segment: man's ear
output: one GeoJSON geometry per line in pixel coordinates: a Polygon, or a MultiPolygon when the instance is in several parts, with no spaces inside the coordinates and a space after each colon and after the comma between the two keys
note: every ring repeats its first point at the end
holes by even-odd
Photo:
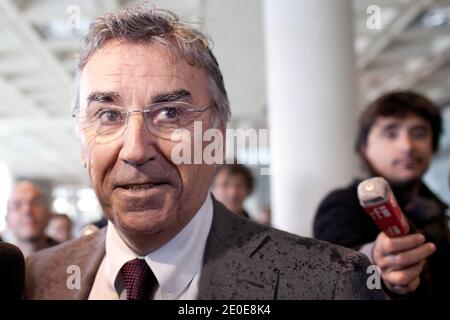
{"type": "Polygon", "coordinates": [[[367,142],[363,144],[362,144],[358,150],[358,154],[361,160],[362,168],[362,170],[371,174],[376,174],[376,173],[371,164],[367,155],[367,142]]]}
{"type": "Polygon", "coordinates": [[[369,165],[367,154],[367,143],[365,143],[361,145],[358,152],[361,159],[362,159],[366,166],[369,165]]]}
{"type": "Polygon", "coordinates": [[[366,160],[367,160],[367,144],[365,143],[361,145],[360,149],[360,153],[362,157],[366,160]]]}

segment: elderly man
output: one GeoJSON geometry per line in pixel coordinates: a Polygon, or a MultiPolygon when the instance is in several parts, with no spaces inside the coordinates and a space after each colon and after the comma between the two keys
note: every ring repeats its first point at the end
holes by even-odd
{"type": "Polygon", "coordinates": [[[8,201],[6,219],[8,230],[12,237],[11,241],[20,248],[25,257],[32,253],[55,245],[58,243],[44,234],[50,217],[50,211],[46,206],[42,192],[36,185],[28,181],[19,181],[13,188],[8,201]]]}
{"type": "Polygon", "coordinates": [[[27,299],[315,299],[373,299],[384,295],[382,291],[367,287],[368,260],[357,252],[309,239],[305,239],[266,227],[237,217],[212,197],[209,190],[216,165],[173,162],[172,151],[176,146],[189,140],[187,133],[194,134],[195,121],[200,122],[203,131],[212,128],[224,131],[230,112],[221,72],[204,35],[195,29],[182,23],[171,13],[153,8],[145,2],[98,19],[91,26],[80,61],[74,116],[78,120],[82,142],[82,158],[88,170],[95,190],[109,222],[108,226],[100,231],[28,258],[26,294],[27,299]]]}

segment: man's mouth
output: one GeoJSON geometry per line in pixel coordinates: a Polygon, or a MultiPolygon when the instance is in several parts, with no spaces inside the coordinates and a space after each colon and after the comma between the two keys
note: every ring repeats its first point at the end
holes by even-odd
{"type": "Polygon", "coordinates": [[[420,163],[420,159],[416,158],[408,158],[404,159],[398,159],[396,162],[397,165],[408,167],[412,167],[418,165],[420,163]]]}
{"type": "Polygon", "coordinates": [[[167,185],[167,183],[143,183],[139,184],[129,184],[125,185],[117,186],[117,188],[121,188],[132,192],[135,192],[147,190],[157,187],[164,186],[162,185],[167,185]]]}

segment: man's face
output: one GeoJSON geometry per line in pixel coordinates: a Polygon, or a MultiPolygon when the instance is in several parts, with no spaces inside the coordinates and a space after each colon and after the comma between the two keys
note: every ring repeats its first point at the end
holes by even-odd
{"type": "MultiPolygon", "coordinates": [[[[150,235],[162,232],[169,233],[173,230],[180,230],[200,208],[208,193],[214,166],[203,164],[190,165],[186,164],[176,165],[171,159],[171,151],[178,142],[160,138],[150,133],[145,125],[142,113],[131,113],[126,130],[119,138],[107,143],[99,143],[82,131],[83,159],[86,163],[94,188],[106,215],[123,235],[150,235]]],[[[141,110],[155,102],[170,98],[176,92],[185,92],[180,101],[191,103],[195,108],[202,108],[212,105],[204,70],[188,64],[185,60],[175,58],[166,47],[156,44],[133,44],[111,40],[92,56],[82,72],[80,80],[80,109],[92,107],[89,97],[94,93],[114,93],[114,104],[132,110],[141,110]]],[[[202,121],[203,131],[213,126],[213,109],[209,109],[200,115],[197,121],[202,121]]],[[[194,137],[193,126],[186,127],[194,137]]]]}
{"type": "Polygon", "coordinates": [[[390,117],[378,117],[369,133],[364,153],[369,163],[376,173],[383,176],[388,180],[394,183],[400,183],[411,182],[421,178],[429,166],[433,154],[432,145],[432,133],[430,124],[419,116],[413,114],[409,114],[402,118],[390,117]]]}
{"type": "Polygon", "coordinates": [[[229,210],[235,213],[240,213],[243,209],[245,199],[248,195],[248,190],[244,179],[241,175],[235,174],[231,174],[225,170],[220,170],[215,177],[212,190],[214,194],[218,201],[222,202],[229,210]]]}
{"type": "Polygon", "coordinates": [[[61,243],[67,241],[71,239],[71,224],[66,218],[60,217],[53,217],[49,222],[47,227],[46,232],[48,236],[56,241],[61,243]]]}
{"type": "Polygon", "coordinates": [[[43,235],[49,219],[49,213],[44,204],[42,195],[39,189],[31,183],[23,182],[15,186],[8,201],[7,225],[14,235],[19,241],[34,241],[40,239],[43,235]]]}

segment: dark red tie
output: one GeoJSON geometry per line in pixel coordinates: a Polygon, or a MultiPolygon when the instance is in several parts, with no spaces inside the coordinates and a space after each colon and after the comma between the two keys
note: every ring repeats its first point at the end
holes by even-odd
{"type": "Polygon", "coordinates": [[[144,259],[136,259],[129,261],[124,265],[120,271],[123,279],[123,283],[126,290],[127,296],[127,300],[147,300],[151,299],[153,293],[156,288],[158,283],[156,278],[144,259]]]}

